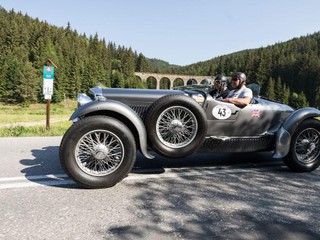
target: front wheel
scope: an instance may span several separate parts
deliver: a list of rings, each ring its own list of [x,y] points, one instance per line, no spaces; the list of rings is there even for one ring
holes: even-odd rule
[[[301,124],[297,129],[294,134],[291,141],[290,148],[288,155],[283,159],[284,163],[291,169],[298,172],[307,172],[312,171],[319,167],[320,163],[320,121],[313,119],[308,119]]]
[[[69,176],[71,178],[81,186],[87,188],[101,188],[113,186],[124,178],[133,167],[136,156],[136,147],[134,138],[130,130],[121,122],[113,118],[102,116],[94,116],[85,118],[74,124],[70,128],[63,137],[60,147],[60,157],[61,165]]]

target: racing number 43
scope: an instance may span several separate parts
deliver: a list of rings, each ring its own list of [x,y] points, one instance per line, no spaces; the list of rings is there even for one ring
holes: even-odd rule
[[[231,115],[231,110],[228,106],[218,105],[219,106],[215,106],[212,111],[213,116],[217,119],[228,119]]]

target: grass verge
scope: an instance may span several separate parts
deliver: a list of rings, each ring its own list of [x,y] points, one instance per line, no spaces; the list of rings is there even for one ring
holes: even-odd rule
[[[33,104],[27,107],[0,104],[0,137],[14,137],[47,136],[62,136],[67,130],[71,126],[72,122],[67,120],[75,109],[76,107],[76,102],[69,100],[59,104],[51,104],[50,109],[50,129],[46,129],[46,125],[45,121],[46,117],[46,104]]]
[[[33,126],[19,126],[0,128],[0,137],[21,137],[42,136],[60,136],[64,135],[64,134],[71,125],[73,123],[70,121],[63,121],[65,122],[54,123],[50,124],[50,129],[46,130],[46,126],[39,126],[41,125]]]

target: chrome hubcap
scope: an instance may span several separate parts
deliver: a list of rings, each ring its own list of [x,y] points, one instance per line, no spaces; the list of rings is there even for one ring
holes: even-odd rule
[[[99,144],[98,145],[94,147],[93,156],[95,158],[98,160],[102,160],[106,158],[107,157],[109,152],[108,148],[105,145]]]
[[[183,126],[182,122],[176,119],[174,120],[169,124],[169,129],[167,129],[173,133],[178,133],[182,131],[183,130]]]

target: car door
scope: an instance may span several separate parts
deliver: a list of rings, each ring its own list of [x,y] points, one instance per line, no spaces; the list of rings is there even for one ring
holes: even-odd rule
[[[231,103],[226,103],[212,99],[207,101],[206,110],[207,117],[208,121],[208,135],[213,136],[223,136],[227,137],[240,136],[257,136],[265,134],[270,128],[270,126],[276,122],[274,112],[272,108],[266,108],[261,102],[257,102],[253,104],[250,104],[242,108],[238,107]]]

